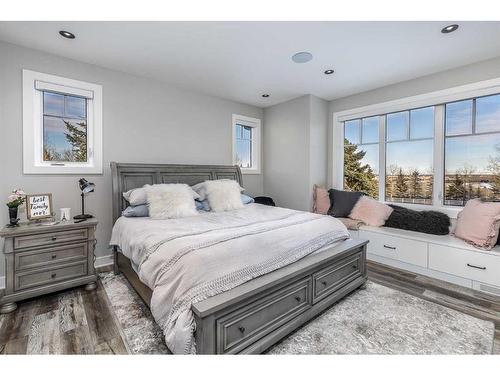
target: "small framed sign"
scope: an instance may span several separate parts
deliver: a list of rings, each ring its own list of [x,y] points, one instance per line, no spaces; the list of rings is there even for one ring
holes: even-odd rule
[[[38,220],[46,218],[51,218],[53,215],[52,198],[52,194],[48,193],[43,194],[29,195],[26,196],[27,216],[28,220]]]

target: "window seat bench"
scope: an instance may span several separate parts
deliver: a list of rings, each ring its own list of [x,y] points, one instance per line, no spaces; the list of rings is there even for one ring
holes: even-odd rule
[[[398,229],[382,227],[361,226],[358,231],[350,231],[353,238],[366,239],[370,241],[367,247],[367,258],[373,261],[463,286],[500,296],[500,245],[488,251],[478,249],[451,235],[439,236]]]

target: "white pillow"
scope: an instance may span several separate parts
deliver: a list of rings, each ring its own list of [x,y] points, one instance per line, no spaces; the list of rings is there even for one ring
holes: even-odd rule
[[[205,181],[197,184],[193,186],[192,187],[193,191],[197,193],[199,196],[199,198],[194,198],[199,200],[200,201],[207,199],[206,185],[206,182],[209,182],[213,180],[207,180]],[[233,181],[235,180],[226,179],[223,179],[219,180],[214,180],[217,181]],[[246,189],[243,188],[238,184],[241,193],[242,192]]]
[[[135,206],[140,205],[147,204],[147,191],[146,193],[147,188],[151,186],[156,186],[147,184],[140,188],[135,188],[123,193],[123,197],[128,201],[130,205]],[[193,199],[199,199],[200,197],[195,191],[191,189],[191,192]]]
[[[149,206],[149,216],[153,219],[167,219],[194,216],[198,214],[193,197],[192,190],[187,184],[156,184],[154,185],[145,187],[147,198],[147,202]]]
[[[245,207],[241,199],[241,188],[237,181],[231,180],[214,180],[212,181],[206,181],[204,189],[210,206],[212,211],[216,212],[233,210]]]

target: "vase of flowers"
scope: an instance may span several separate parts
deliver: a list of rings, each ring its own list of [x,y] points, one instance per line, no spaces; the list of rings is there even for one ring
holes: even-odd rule
[[[9,226],[17,226],[19,219],[17,218],[18,212],[18,207],[22,205],[25,202],[26,196],[25,192],[21,189],[17,189],[11,192],[13,193],[8,197],[7,204],[9,211]]]

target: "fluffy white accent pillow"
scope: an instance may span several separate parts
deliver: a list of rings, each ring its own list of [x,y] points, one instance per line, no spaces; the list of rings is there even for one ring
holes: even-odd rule
[[[202,182],[192,186],[193,191],[197,193],[199,196],[199,198],[194,198],[199,200],[200,201],[206,200],[207,199],[206,182],[207,182],[211,181],[209,180]],[[215,180],[218,181],[233,181],[235,180],[226,179],[223,179],[219,180]],[[241,193],[242,192],[246,189],[243,188],[238,184]]]
[[[192,190],[187,184],[157,184],[156,185],[146,186],[147,202],[149,205],[149,216],[153,219],[167,219],[193,216],[198,214],[193,197]]]
[[[212,181],[205,181],[204,185],[205,193],[212,211],[216,212],[233,210],[245,207],[241,199],[241,186],[235,180],[214,180]]]
[[[147,188],[154,185],[145,184],[142,188],[135,188],[123,193],[123,197],[128,201],[130,205],[135,206],[140,205],[147,204],[147,191],[146,193]],[[191,192],[193,199],[199,199],[200,197],[195,191],[191,189]]]

